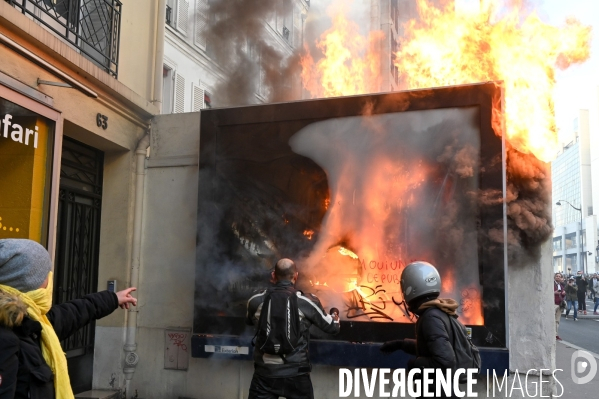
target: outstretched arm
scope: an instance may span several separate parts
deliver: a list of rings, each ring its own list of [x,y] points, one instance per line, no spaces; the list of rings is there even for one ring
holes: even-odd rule
[[[82,298],[73,300],[60,304],[52,306],[47,315],[57,335],[60,340],[66,339],[76,331],[92,321],[102,318],[110,314],[119,306],[128,309],[131,304],[136,305],[137,299],[131,296],[131,292],[136,289],[132,287],[115,293],[108,291],[103,291],[86,295]]]

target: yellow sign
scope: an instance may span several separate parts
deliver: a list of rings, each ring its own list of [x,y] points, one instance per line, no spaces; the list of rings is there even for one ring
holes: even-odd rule
[[[48,228],[47,224],[52,156],[52,149],[54,137],[55,122],[7,100],[0,98],[0,238],[27,238],[41,242]]]

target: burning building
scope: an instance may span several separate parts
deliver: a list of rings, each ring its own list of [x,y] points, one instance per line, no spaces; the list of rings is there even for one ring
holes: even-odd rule
[[[402,269],[412,260],[426,260],[438,266],[443,280],[443,293],[460,301],[459,313],[464,323],[471,327],[473,340],[478,346],[506,352],[505,270],[507,262],[505,240],[493,240],[498,231],[507,234],[502,196],[505,189],[505,154],[500,127],[502,84],[495,82],[485,84],[204,111],[201,122],[200,187],[198,213],[198,243],[194,328],[199,356],[204,356],[202,343],[223,339],[206,336],[229,335],[247,345],[254,332],[244,325],[245,305],[253,291],[268,286],[270,270],[281,256],[295,259],[301,269],[297,287],[317,295],[326,308],[336,307],[341,310],[342,328],[338,337],[320,337],[328,341],[377,343],[402,336],[413,337],[413,322],[400,294],[399,281]],[[340,358],[337,364],[355,360]]]

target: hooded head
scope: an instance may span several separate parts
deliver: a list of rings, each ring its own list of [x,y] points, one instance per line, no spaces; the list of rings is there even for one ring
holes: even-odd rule
[[[51,260],[48,251],[41,245],[34,241],[26,239],[0,239],[0,285],[5,285],[11,287],[24,293],[38,289],[48,277],[51,270]]]

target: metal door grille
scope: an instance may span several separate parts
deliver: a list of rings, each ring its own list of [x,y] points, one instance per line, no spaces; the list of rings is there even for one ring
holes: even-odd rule
[[[103,156],[102,152],[65,137],[61,162],[58,216],[56,264],[55,270],[54,303],[63,303],[96,291],[97,286],[102,180]],[[61,343],[68,357],[93,353],[95,323],[91,323]]]

